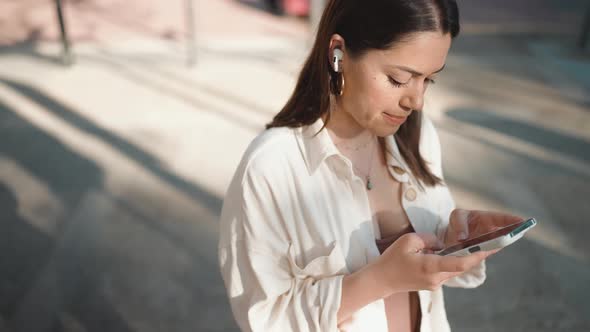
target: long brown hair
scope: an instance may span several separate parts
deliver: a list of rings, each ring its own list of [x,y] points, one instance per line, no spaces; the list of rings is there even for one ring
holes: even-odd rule
[[[455,0],[330,0],[323,13],[313,47],[300,73],[294,92],[286,104],[266,127],[267,129],[275,127],[299,127],[312,124],[326,114],[325,126],[329,121],[330,93],[334,93],[334,83],[338,81],[341,74],[335,72],[329,62],[329,45],[332,35],[339,34],[345,39],[347,52],[352,58],[358,58],[370,50],[386,50],[409,35],[416,32],[435,31],[450,33],[453,38],[457,36],[460,29],[458,8]],[[416,178],[429,187],[442,183],[441,179],[431,173],[419,151],[421,120],[421,112],[413,112],[407,120],[399,129],[394,136],[401,154]]]

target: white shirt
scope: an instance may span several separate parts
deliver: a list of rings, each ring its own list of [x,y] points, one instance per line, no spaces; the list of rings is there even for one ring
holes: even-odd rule
[[[379,256],[375,240],[380,237],[378,224],[373,220],[364,181],[354,174],[351,162],[337,150],[326,129],[314,136],[324,124],[320,118],[315,124],[300,128],[274,128],[263,132],[251,143],[238,167],[224,200],[220,224],[219,263],[235,319],[242,331],[360,331],[387,332],[387,322],[383,300],[375,301],[355,313],[352,318],[338,326],[337,313],[340,305],[343,276],[356,271]],[[447,186],[420,188],[403,159],[392,135],[385,138],[390,173],[402,186],[402,205],[415,231],[419,233],[433,233],[441,237],[447,226],[454,203]],[[419,291],[422,332],[445,332],[450,330],[446,316],[442,289],[435,291]],[[434,174],[442,178],[440,143],[432,123],[423,116],[420,151]],[[485,279],[485,265],[483,263],[467,272],[446,282],[447,286],[470,288],[482,284]]]

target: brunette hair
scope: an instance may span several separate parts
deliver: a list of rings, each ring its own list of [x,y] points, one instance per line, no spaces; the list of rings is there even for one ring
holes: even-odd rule
[[[445,34],[450,32],[452,39],[458,35],[460,30],[458,6],[455,0],[330,0],[323,13],[313,47],[300,73],[294,92],[286,104],[266,127],[267,129],[275,127],[299,127],[312,124],[326,113],[326,125],[329,120],[330,93],[334,93],[341,74],[334,71],[329,62],[329,45],[332,35],[339,34],[344,38],[348,55],[353,58],[358,58],[370,50],[386,50],[413,33],[420,32],[440,31]],[[416,178],[426,185],[432,186],[442,183],[441,179],[432,174],[419,152],[421,121],[421,112],[413,112],[394,136],[401,154]]]

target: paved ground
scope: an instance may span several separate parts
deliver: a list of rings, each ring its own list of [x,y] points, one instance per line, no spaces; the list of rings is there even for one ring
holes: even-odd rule
[[[67,8],[75,43],[76,65],[67,69],[59,65],[53,14],[47,1],[21,0],[4,3],[0,14],[0,148],[0,331],[235,331],[215,262],[218,214],[228,181],[245,147],[287,99],[310,38],[303,20],[278,18],[231,1],[197,1],[198,65],[186,68],[181,2],[135,1],[71,1]],[[541,223],[527,238],[489,261],[489,281],[477,290],[447,290],[448,314],[455,331],[590,331],[587,283],[590,277],[589,213],[590,164],[590,59],[572,48],[583,1],[571,1],[567,7],[556,1],[535,2],[537,10],[508,1],[492,8],[487,1],[465,2],[466,33],[455,45],[445,73],[428,97],[428,113],[438,126],[443,145],[446,176],[460,206],[504,210],[537,217]],[[478,8],[488,8],[484,17]]]

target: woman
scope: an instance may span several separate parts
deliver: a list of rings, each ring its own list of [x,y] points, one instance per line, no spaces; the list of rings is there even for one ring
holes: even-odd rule
[[[459,32],[458,9],[454,0],[330,0],[325,10],[313,48],[301,72],[293,95],[263,133],[254,140],[246,152],[229,188],[221,216],[219,254],[221,269],[235,317],[241,329],[247,331],[449,331],[441,286],[478,287],[485,279],[485,259],[493,252],[480,252],[463,258],[435,256],[431,251],[520,219],[515,217],[478,211],[455,210],[451,195],[443,181],[439,140],[432,123],[421,114],[424,93],[444,66],[451,41]]]

